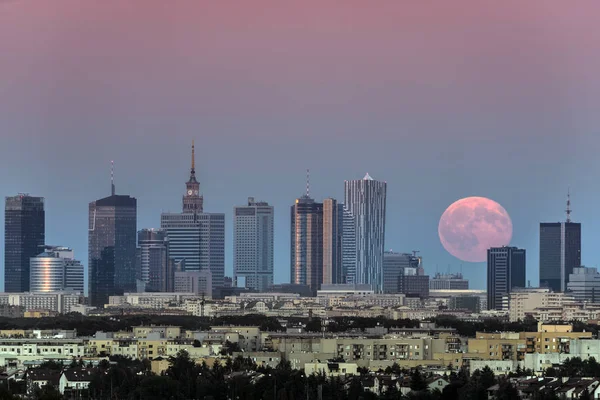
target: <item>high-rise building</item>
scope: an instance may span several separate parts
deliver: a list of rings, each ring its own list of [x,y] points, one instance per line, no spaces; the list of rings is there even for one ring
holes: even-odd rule
[[[451,274],[443,274],[437,273],[430,281],[430,290],[465,290],[469,289],[469,281],[463,278],[463,276],[461,273]]]
[[[524,288],[526,277],[526,250],[515,247],[506,247],[489,248],[487,254],[487,275],[488,309],[493,310],[502,310],[502,303],[503,297],[510,293],[516,288]]]
[[[569,275],[569,279],[567,285],[567,292],[573,296],[578,301],[584,301],[594,303],[600,302],[600,274],[596,268],[578,267],[573,269],[573,272]]]
[[[113,183],[111,196],[89,203],[89,235],[88,240],[89,262],[89,293],[90,303],[95,306],[101,306],[107,303],[109,296],[126,292],[136,291],[136,244],[137,222],[137,200],[129,195],[116,195]]]
[[[146,290],[151,291],[167,292],[169,285],[169,281],[173,279],[173,276],[169,276],[169,244],[166,230],[159,229],[143,229],[138,232],[138,244],[140,255],[140,273],[139,271],[140,280],[144,282]]]
[[[175,271],[174,288],[174,292],[179,293],[193,293],[197,295],[201,295],[207,298],[213,298],[212,287],[212,278],[210,270],[205,269],[200,271]]]
[[[539,258],[540,262],[539,268],[540,286],[549,288],[556,292],[564,292],[567,287],[569,275],[573,273],[574,268],[581,266],[581,224],[570,222],[561,222],[557,223],[540,223],[540,254]]]
[[[348,214],[346,218],[351,218],[354,225],[353,229],[355,249],[355,271],[345,271],[346,281],[361,284],[370,284],[376,292],[383,293],[383,259],[385,240],[386,197],[387,183],[375,180],[367,173],[362,180],[345,181],[345,198],[344,207]]]
[[[45,221],[44,198],[20,194],[20,195],[6,198],[5,211],[5,292],[25,292],[30,290],[30,259],[42,252],[45,241]]]
[[[246,206],[234,206],[234,249],[234,275],[233,279],[236,285],[262,292],[267,290],[273,284],[274,262],[274,209],[266,202],[257,202],[250,196]]]
[[[309,195],[307,189],[307,194],[299,198],[291,208],[291,279],[290,283],[301,285],[308,285],[314,294],[320,288],[323,278],[323,204],[315,202]]]
[[[383,293],[393,294],[395,293],[399,293],[398,281],[400,276],[404,274],[405,269],[410,268],[414,269],[414,273],[416,276],[416,269],[420,266],[421,260],[413,254],[401,253],[390,251],[384,252],[383,265],[383,272],[384,280]]]
[[[30,292],[55,292],[72,290],[83,294],[84,290],[84,268],[80,261],[75,260],[73,250],[65,247],[51,246],[47,246],[44,252],[30,259]]]
[[[397,277],[397,293],[403,294],[407,297],[418,297],[422,299],[429,297],[429,276],[424,274],[424,270],[422,266],[420,257],[412,256],[411,261],[411,266],[402,268],[402,274]]]
[[[342,250],[343,228],[343,204],[338,203],[336,199],[328,198],[323,201],[323,277],[322,284],[339,284],[344,283],[342,268]]]
[[[183,262],[186,271],[199,271],[207,269],[211,272],[213,291],[223,286],[225,262],[225,215],[221,213],[203,213],[203,198],[199,193],[199,184],[195,176],[195,155],[194,148],[192,145],[192,163],[189,180],[186,184],[186,193],[183,199],[183,213],[162,213],[161,218],[161,228],[167,232],[169,243],[169,257],[177,263]]]

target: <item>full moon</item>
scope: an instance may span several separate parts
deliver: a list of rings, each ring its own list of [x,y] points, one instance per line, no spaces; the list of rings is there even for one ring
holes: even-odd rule
[[[487,250],[492,247],[500,247],[508,245],[512,237],[513,225],[507,212],[501,205],[494,201],[483,197],[467,197],[459,200],[450,205],[443,214],[439,222],[438,233],[442,244],[449,253],[463,261],[470,262],[487,262]]]

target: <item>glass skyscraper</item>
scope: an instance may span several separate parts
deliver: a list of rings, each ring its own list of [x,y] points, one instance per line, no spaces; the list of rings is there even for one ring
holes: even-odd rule
[[[170,282],[174,278],[170,276],[169,259],[169,250],[167,232],[161,229],[143,229],[138,232],[138,243],[140,255],[140,270],[138,274],[144,283],[147,290],[154,291],[166,292]]]
[[[343,204],[338,203],[337,199],[328,198],[323,201],[323,277],[322,284],[339,284],[344,283],[342,268],[342,250],[343,228]]]
[[[234,281],[236,285],[260,291],[265,291],[273,285],[274,259],[274,208],[265,202],[256,202],[254,198],[249,198],[246,206],[234,206],[234,219],[233,223],[234,237]]]
[[[126,195],[115,195],[113,186],[113,195],[93,202],[89,204],[89,291],[90,303],[96,307],[108,303],[108,296],[136,291],[136,245],[137,223],[137,199]]]
[[[291,206],[291,257],[290,261],[291,267],[290,280],[291,284],[308,285],[314,294],[320,287],[323,281],[323,203],[317,203],[307,194],[296,200],[295,204]]]
[[[502,310],[502,300],[503,296],[509,293],[515,288],[524,288],[526,279],[526,250],[515,247],[500,247],[488,249],[487,255],[487,279],[488,309],[493,310]]]
[[[5,292],[25,292],[30,290],[30,259],[43,252],[45,241],[45,221],[44,198],[30,196],[25,194],[6,198],[5,209]]]
[[[378,293],[382,293],[384,284],[383,271],[383,262],[385,239],[386,196],[387,183],[375,180],[367,173],[362,180],[345,181],[345,198],[344,205],[346,214],[344,224],[345,230],[343,239],[350,249],[355,246],[355,261],[353,266],[350,260],[352,256],[344,249],[344,259],[346,281],[349,283],[368,284]],[[352,228],[346,225],[353,224]],[[354,246],[349,242],[353,241]]]
[[[570,222],[559,222],[555,223],[540,223],[540,245],[539,268],[540,286],[549,288],[556,292],[564,292],[567,287],[569,277],[573,272],[574,268],[581,266],[581,224]]]
[[[30,292],[52,292],[68,290],[72,290],[84,294],[84,268],[80,261],[75,260],[73,250],[65,247],[47,247],[46,250],[30,260]]]

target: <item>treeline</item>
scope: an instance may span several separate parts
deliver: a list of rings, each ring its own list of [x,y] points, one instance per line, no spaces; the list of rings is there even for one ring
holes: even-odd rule
[[[96,368],[89,368],[92,375],[89,389],[74,391],[62,396],[55,387],[49,385],[35,389],[29,397],[36,400],[96,399],[145,400],[230,400],[318,400],[453,400],[460,399],[470,400],[487,399],[487,390],[496,383],[500,385],[495,398],[499,400],[513,400],[519,398],[516,388],[506,379],[497,379],[488,367],[469,376],[465,369],[445,376],[451,383],[442,390],[428,388],[427,375],[419,369],[394,371],[410,378],[410,393],[405,395],[393,384],[379,389],[382,394],[376,395],[365,382],[373,381],[373,376],[363,369],[360,376],[328,378],[323,375],[305,375],[303,371],[293,370],[288,362],[284,360],[275,368],[259,367],[249,358],[237,357],[222,364],[216,361],[212,367],[194,362],[184,351],[170,359],[170,367],[161,375],[154,375],[150,369],[150,363],[146,361],[136,361],[114,356],[111,363],[104,361]],[[21,393],[13,392],[4,385],[0,389],[0,399],[14,400]],[[63,367],[59,364],[47,363],[40,368],[58,369]],[[72,364],[69,368],[82,368]],[[546,400],[546,396],[539,399]]]

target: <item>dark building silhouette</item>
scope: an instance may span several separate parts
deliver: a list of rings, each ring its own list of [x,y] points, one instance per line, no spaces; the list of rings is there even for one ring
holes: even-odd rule
[[[45,221],[44,198],[25,195],[19,195],[12,197],[7,197],[5,205],[5,292],[19,292],[30,291],[30,259],[43,252],[45,241]]]
[[[173,277],[168,275],[170,274],[169,244],[166,230],[156,229],[143,229],[138,232],[138,242],[140,257],[139,267],[140,269],[137,274],[144,283],[147,291],[162,292],[166,292]]]
[[[547,287],[556,292],[564,292],[567,286],[569,275],[573,273],[573,269],[581,266],[581,224],[570,222],[560,222],[556,223],[540,223],[540,248],[539,265],[540,287]]]
[[[404,275],[405,269],[409,269],[413,274],[417,274],[417,268],[419,268],[421,264],[421,259],[415,255],[406,253],[401,253],[390,251],[385,251],[383,259],[383,275],[384,279],[383,286],[383,292],[387,294],[401,293],[398,284],[398,280],[400,276]]]
[[[488,249],[487,274],[488,309],[493,310],[502,310],[502,297],[509,293],[515,288],[524,288],[526,280],[526,250],[515,247],[500,247]]]
[[[137,200],[127,195],[116,195],[113,184],[111,196],[89,203],[89,236],[88,240],[89,252],[89,296],[91,305],[101,306],[107,302],[109,296],[131,291],[136,291],[136,247],[137,225]]]
[[[466,310],[470,311],[474,313],[480,313],[481,310],[480,305],[480,298],[477,296],[462,295],[460,296],[452,296],[449,300],[448,308],[452,310]]]

